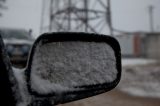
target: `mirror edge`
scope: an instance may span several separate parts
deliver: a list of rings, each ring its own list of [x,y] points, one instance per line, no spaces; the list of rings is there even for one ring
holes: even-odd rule
[[[39,97],[50,97],[55,96],[55,93],[44,94],[40,94],[35,91],[31,89],[30,78],[31,70],[31,66],[33,58],[34,52],[38,43],[40,42],[44,43],[44,44],[48,42],[59,41],[90,41],[105,42],[109,45],[111,46],[115,53],[116,59],[116,66],[118,71],[117,78],[117,79],[113,81],[111,85],[107,87],[105,91],[103,89],[103,91],[101,90],[98,94],[105,92],[107,92],[111,90],[117,86],[120,81],[121,77],[121,72],[122,68],[121,63],[121,51],[119,43],[115,38],[108,35],[96,34],[92,33],[88,33],[80,32],[81,33],[75,32],[53,32],[51,33],[45,33],[39,36],[36,40],[33,45],[30,53],[28,63],[27,61],[27,66],[25,71],[26,79],[28,90],[30,94]],[[105,86],[107,84],[100,84]],[[73,94],[78,92],[72,92]],[[98,38],[98,40],[96,39],[94,38]],[[83,92],[82,90],[81,94]],[[96,92],[95,96],[97,94]],[[93,39],[88,39],[91,38]],[[67,39],[66,37],[67,35]],[[96,84],[95,86],[97,86]],[[89,98],[89,95],[88,96]]]

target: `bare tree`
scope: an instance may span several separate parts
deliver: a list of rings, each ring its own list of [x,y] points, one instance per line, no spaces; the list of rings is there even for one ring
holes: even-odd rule
[[[2,10],[3,10],[7,9],[6,4],[5,6],[6,0],[0,0],[0,16],[2,16]]]

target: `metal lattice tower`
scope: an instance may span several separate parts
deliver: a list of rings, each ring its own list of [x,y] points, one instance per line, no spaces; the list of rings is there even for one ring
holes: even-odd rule
[[[63,31],[70,32],[72,31],[77,32],[88,32],[99,33],[110,34],[110,32],[112,32],[110,13],[109,2],[109,0],[43,0],[43,7],[41,25],[41,33],[44,32],[59,32]]]

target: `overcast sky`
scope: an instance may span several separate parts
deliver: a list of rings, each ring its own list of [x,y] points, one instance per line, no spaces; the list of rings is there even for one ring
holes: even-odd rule
[[[114,28],[126,31],[150,31],[149,20],[148,11],[148,7],[149,5],[153,5],[155,7],[154,10],[154,28],[155,30],[160,32],[160,0],[111,0],[112,12],[112,16],[113,26]],[[32,28],[35,35],[38,36],[40,31],[39,32],[40,26],[41,10],[42,4],[42,0],[7,0],[6,5],[8,6],[8,10],[3,11],[3,17],[0,17],[0,27],[19,28],[23,28],[28,29]]]

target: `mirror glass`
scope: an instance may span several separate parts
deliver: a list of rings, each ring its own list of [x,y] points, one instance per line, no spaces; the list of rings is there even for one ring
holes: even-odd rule
[[[47,94],[52,92],[56,92],[75,91],[79,89],[83,89],[82,85],[83,86],[86,86],[100,84],[113,82],[117,77],[117,73],[118,73],[116,66],[116,59],[114,51],[111,46],[104,42],[95,42],[73,41],[69,41],[67,42],[53,42],[42,44],[44,43],[38,43],[38,44],[35,49],[31,66],[31,77],[30,75],[31,89],[32,89],[37,92],[43,94]]]

